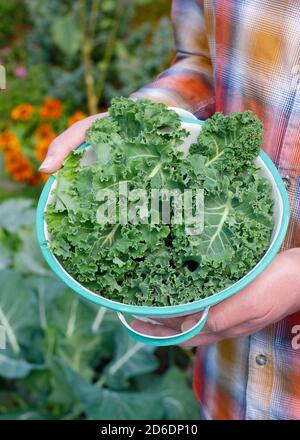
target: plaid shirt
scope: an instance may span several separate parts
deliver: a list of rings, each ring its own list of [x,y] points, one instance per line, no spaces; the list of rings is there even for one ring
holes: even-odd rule
[[[174,0],[172,10],[176,48],[175,63],[152,83],[145,86],[132,96],[145,97],[189,110],[202,120],[219,111],[228,112],[250,109],[264,122],[265,134],[263,147],[278,167],[287,185],[291,204],[291,220],[283,248],[300,247],[300,1],[292,0]],[[195,373],[194,388],[203,408],[204,416],[209,419],[300,419],[300,350],[292,342],[300,322],[300,312],[251,336],[233,340],[227,340],[198,351]]]

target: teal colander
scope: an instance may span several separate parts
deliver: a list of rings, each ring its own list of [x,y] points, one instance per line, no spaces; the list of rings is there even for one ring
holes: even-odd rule
[[[114,310],[130,335],[139,341],[158,346],[164,346],[182,343],[188,340],[201,331],[208,319],[209,308],[237,293],[255,279],[270,263],[278,252],[286,234],[289,220],[289,203],[287,193],[279,172],[269,157],[264,151],[261,150],[256,162],[261,174],[269,180],[272,186],[272,196],[275,202],[273,215],[274,225],[270,245],[262,258],[250,272],[229,287],[206,298],[189,303],[173,306],[157,307],[128,305],[107,299],[103,296],[93,292],[83,286],[68,274],[48,247],[51,238],[48,233],[44,215],[47,204],[51,201],[51,193],[56,185],[56,178],[53,174],[44,186],[38,203],[36,223],[38,240],[43,256],[55,274],[69,287],[82,297],[100,306]],[[194,313],[202,311],[202,315],[196,325],[184,332],[175,335],[164,337],[156,337],[138,332],[129,324],[132,317],[161,325],[155,321],[155,317],[166,318],[182,316]],[[186,154],[190,144],[195,141],[201,129],[203,122],[198,120],[191,114],[181,109],[175,109],[180,116],[182,126],[190,132],[189,136],[179,149]],[[87,143],[78,147],[86,150],[86,156],[91,150]]]

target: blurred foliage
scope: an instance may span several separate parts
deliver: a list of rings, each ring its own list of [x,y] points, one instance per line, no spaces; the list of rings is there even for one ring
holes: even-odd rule
[[[3,121],[3,129],[0,133],[0,150],[3,156],[3,172],[3,176],[8,175],[14,182],[25,182],[30,185],[37,186],[44,182],[48,176],[42,175],[38,170],[40,164],[44,159],[48,150],[49,144],[54,140],[58,133],[62,131],[68,126],[88,116],[80,111],[75,112],[68,118],[63,104],[60,100],[52,98],[47,98],[38,106],[34,106],[28,103],[24,102],[12,109],[10,113],[9,118]]]
[[[0,93],[0,132],[11,128],[12,122],[11,115],[15,108],[24,104],[39,107],[46,97],[59,99],[63,104],[65,117],[80,109],[82,113],[95,113],[107,106],[111,98],[117,95],[128,95],[150,80],[170,62],[172,43],[171,27],[169,17],[170,1],[157,0],[154,9],[150,0],[53,0],[49,2],[42,0],[20,0],[0,5],[0,15],[5,17],[7,32],[0,44],[0,62],[5,66],[7,73],[7,90]],[[30,161],[35,155],[35,145],[32,138],[31,120],[17,133],[22,152]],[[67,127],[62,120],[54,132],[56,135]],[[16,16],[14,26],[10,26],[10,19],[6,18],[9,11],[9,17]]]
[[[33,24],[33,30],[30,34],[28,44],[32,49],[30,58],[32,63],[36,64],[43,63],[51,64],[51,69],[47,71],[48,87],[47,93],[63,100],[70,99],[73,105],[84,104],[89,97],[85,84],[86,64],[90,61],[90,73],[94,82],[93,92],[97,102],[97,106],[106,106],[109,100],[117,94],[127,95],[152,79],[162,69],[170,62],[172,43],[171,28],[169,18],[170,1],[157,0],[155,7],[151,6],[151,0],[114,0],[66,1],[54,0],[47,2],[36,0],[27,0],[27,4]],[[85,47],[88,52],[86,60]],[[49,30],[46,34],[45,29]]]
[[[113,96],[129,94],[150,80],[168,65],[172,56],[172,38],[169,16],[170,0],[131,0],[12,0],[0,3],[0,64],[4,64],[7,72],[7,90],[0,93],[0,173],[0,324],[7,327],[7,349],[0,351],[0,419],[76,419],[80,418],[101,419],[188,419],[197,418],[198,409],[190,388],[192,352],[175,347],[157,349],[140,344],[128,337],[114,313],[81,300],[58,282],[43,261],[35,239],[35,206],[39,191],[33,185],[38,165],[54,136],[90,111],[93,105],[101,110],[106,107]],[[88,91],[87,78],[92,78],[93,87]],[[8,180],[8,172],[16,181]]]
[[[177,348],[166,348],[163,353],[164,363],[160,361],[160,354],[155,352],[155,347],[141,344],[128,336],[115,314],[78,298],[62,285],[45,265],[34,238],[35,233],[33,229],[35,210],[31,199],[9,199],[0,203],[0,322],[6,329],[6,349],[0,351],[0,419],[76,419],[80,418],[125,420],[136,419],[196,419],[198,411],[186,373],[179,365],[186,368],[190,360],[191,353]]]
[[[16,37],[16,32],[22,31],[28,23],[28,19],[27,15],[26,10],[21,4],[20,0],[11,0],[4,2],[4,1],[0,3],[0,18],[1,16],[0,25],[0,48],[2,48],[5,44],[9,43],[11,39]]]
[[[89,107],[85,76],[84,41],[86,32],[90,51],[91,73],[95,83],[93,91],[97,102],[97,107],[105,108],[114,95],[128,95],[150,80],[169,64],[172,57],[173,42],[169,16],[170,10],[170,0],[156,0],[154,8],[150,0],[63,0],[52,0],[48,2],[41,0],[20,0],[0,4],[0,15],[6,18],[0,22],[9,27],[10,20],[14,20],[9,32],[4,33],[0,41],[0,62],[6,66],[8,80],[6,93],[0,93],[0,109],[2,116],[7,115],[11,108],[23,101],[28,101],[33,104],[39,104],[45,94],[62,100],[71,111],[78,107],[87,111]],[[21,77],[15,74],[19,65],[26,69],[26,74]],[[81,11],[85,11],[82,19]]]

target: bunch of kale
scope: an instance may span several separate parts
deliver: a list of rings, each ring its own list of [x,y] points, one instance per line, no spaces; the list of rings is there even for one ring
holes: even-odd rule
[[[163,105],[144,100],[135,101],[124,98],[116,98],[112,101],[108,117],[97,120],[88,131],[87,140],[95,152],[95,161],[87,164],[82,158],[85,151],[71,152],[57,176],[57,186],[54,192],[54,202],[47,206],[46,219],[51,239],[50,248],[69,274],[87,288],[107,298],[127,304],[154,306],[163,306],[187,303],[216,293],[240,279],[256,265],[268,247],[273,226],[271,188],[267,180],[260,176],[254,164],[262,141],[262,124],[249,110],[243,113],[233,113],[228,116],[218,113],[204,123],[197,142],[190,147],[187,159],[177,149],[189,134],[182,128],[178,115]],[[96,220],[99,207],[99,191],[107,189],[115,191],[118,202],[119,182],[126,182],[129,191],[142,188],[148,191],[152,189],[204,189],[204,230],[197,235],[188,235],[184,224],[153,224],[146,222],[147,212],[140,210],[140,222],[104,224]]]

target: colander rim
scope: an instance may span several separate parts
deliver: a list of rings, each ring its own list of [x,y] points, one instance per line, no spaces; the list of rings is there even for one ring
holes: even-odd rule
[[[107,299],[99,294],[91,291],[83,286],[67,273],[50,250],[46,238],[44,212],[52,186],[55,181],[55,175],[50,176],[43,189],[39,199],[36,215],[36,231],[38,243],[44,258],[55,275],[71,289],[85,299],[96,304],[113,310],[119,312],[143,316],[173,316],[186,314],[195,312],[216,304],[228,298],[243,289],[259,275],[260,275],[271,262],[279,251],[282,244],[288,227],[290,212],[288,195],[286,189],[279,172],[267,153],[261,150],[259,156],[273,177],[279,192],[283,206],[283,213],[276,239],[266,252],[262,258],[250,272],[227,288],[208,297],[188,303],[178,305],[157,307],[151,306],[137,306],[125,304]],[[185,123],[202,125],[204,121],[182,117],[179,119]],[[89,144],[83,143],[77,150],[85,149]]]

